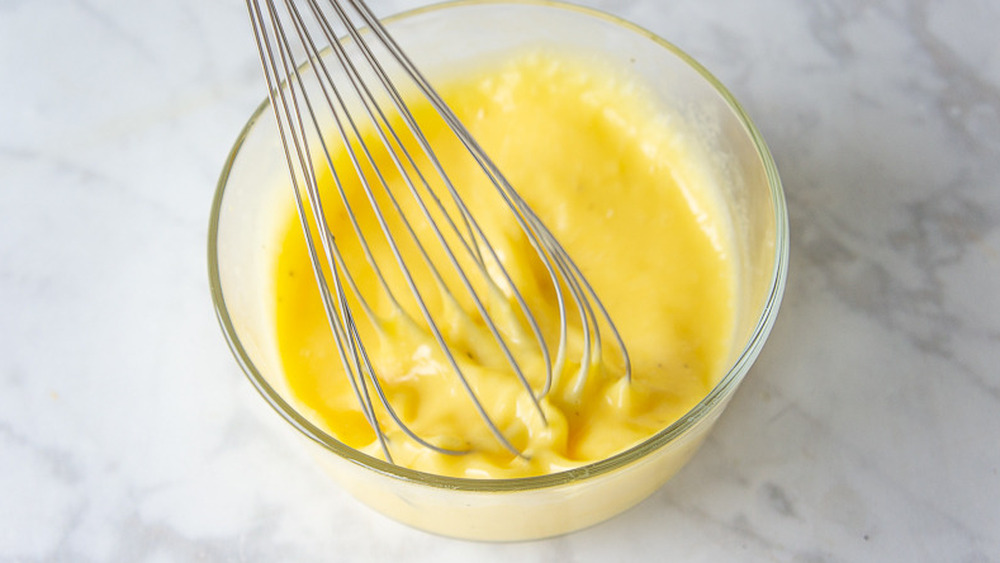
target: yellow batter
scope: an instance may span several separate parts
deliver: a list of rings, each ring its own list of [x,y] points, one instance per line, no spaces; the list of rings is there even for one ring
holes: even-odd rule
[[[454,82],[441,91],[453,109],[570,254],[599,295],[626,342],[633,365],[631,384],[622,377],[621,356],[606,345],[602,364],[589,373],[582,394],[574,393],[581,339],[578,321],[571,324],[570,340],[576,353],[542,402],[548,423],[539,417],[523,387],[511,373],[476,315],[461,314],[444,301],[425,267],[413,271],[441,329],[452,344],[485,407],[506,436],[524,455],[514,456],[494,439],[430,339],[378,230],[346,155],[335,155],[335,165],[381,266],[414,322],[398,312],[378,287],[344,214],[329,174],[321,178],[329,223],[356,280],[380,318],[375,327],[354,303],[360,329],[392,404],[415,432],[435,445],[472,451],[464,455],[443,455],[411,442],[381,410],[379,414],[395,463],[432,473],[478,478],[535,476],[586,464],[622,450],[666,427],[697,403],[717,381],[729,357],[734,309],[733,269],[727,232],[692,150],[657,112],[640,87],[612,71],[551,54],[531,53]],[[336,437],[351,446],[381,458],[381,451],[343,371],[318,295],[297,217],[290,207],[276,264],[277,340],[289,385],[296,399]],[[428,106],[416,103],[415,114],[449,174],[491,240],[542,327],[553,353],[558,339],[558,317],[549,278],[493,190]],[[542,388],[541,357],[530,336],[512,330],[508,335],[534,389]],[[507,328],[517,323],[507,296],[487,299]],[[439,264],[446,264],[426,226],[413,225]],[[375,151],[380,171],[394,169],[387,152]],[[399,197],[409,217],[420,217],[410,197]],[[441,268],[450,287],[461,288],[448,267]],[[457,290],[460,307],[471,310],[470,300]],[[368,133],[369,146],[378,145],[373,131]],[[412,257],[416,247],[409,243],[403,250]],[[387,181],[399,184],[399,176],[390,172]],[[405,186],[397,185],[394,193],[407,194]],[[397,219],[391,226],[404,239]],[[493,295],[477,282],[481,295]]]

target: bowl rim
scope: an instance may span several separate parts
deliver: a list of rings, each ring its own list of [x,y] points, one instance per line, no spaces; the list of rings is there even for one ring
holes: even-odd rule
[[[240,340],[227,308],[220,277],[217,239],[221,207],[232,168],[251,130],[268,112],[269,102],[266,98],[256,109],[239,134],[226,160],[216,188],[210,213],[208,244],[208,269],[211,294],[216,315],[231,351],[247,377],[269,405],[303,435],[345,460],[380,474],[410,483],[444,489],[472,492],[528,491],[551,488],[598,477],[638,461],[673,442],[702,421],[733,393],[759,354],[776,318],[787,278],[789,243],[787,210],[781,182],[772,156],[762,136],[746,112],[727,88],[696,60],[676,46],[641,26],[600,10],[553,0],[452,0],[408,10],[383,19],[387,24],[439,11],[470,6],[515,4],[567,10],[603,20],[644,37],[669,51],[702,76],[724,100],[744,127],[760,158],[767,179],[775,221],[774,264],[767,297],[760,311],[757,322],[739,355],[719,382],[695,405],[670,425],[639,443],[604,459],[559,472],[527,477],[486,479],[444,476],[401,467],[351,448],[306,419],[274,389],[257,369]]]

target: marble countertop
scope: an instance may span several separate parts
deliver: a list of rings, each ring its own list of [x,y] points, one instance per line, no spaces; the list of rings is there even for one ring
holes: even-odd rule
[[[587,0],[583,2],[641,24],[687,50],[729,86],[767,138],[784,180],[792,230],[790,273],[783,308],[765,350],[702,450],[678,476],[637,508],[596,527],[555,539],[519,544],[470,543],[431,536],[397,524],[357,503],[320,472],[288,428],[255,393],[232,358],[213,314],[205,263],[208,214],[217,178],[230,145],[264,93],[243,3],[235,0],[49,1],[0,0],[0,369],[0,561],[267,561],[271,560],[526,561],[671,560],[694,561],[1000,561],[1000,75],[1000,4],[992,1],[714,0],[697,2]],[[414,0],[371,0],[385,15],[422,4]]]

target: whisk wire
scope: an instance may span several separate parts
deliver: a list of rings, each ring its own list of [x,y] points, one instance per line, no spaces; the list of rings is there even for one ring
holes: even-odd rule
[[[305,31],[300,14],[294,4],[286,1],[286,6],[295,16],[293,20],[302,45],[310,54],[311,59],[317,63],[312,66],[319,84],[328,103],[333,105],[326,85],[329,84],[351,129],[384,189],[392,197],[385,179],[374,160],[327,68],[319,50]],[[409,437],[424,446],[444,454],[461,454],[469,451],[445,448],[432,444],[415,433],[403,421],[394,409],[376,375],[375,370],[357,331],[357,325],[352,322],[349,327],[351,337],[349,351],[353,358],[363,361],[363,371],[361,363],[355,362],[355,369],[366,376],[384,408],[399,428]],[[343,203],[368,260],[385,292],[400,312],[402,308],[391,290],[370,250],[354,215],[342,183],[337,175],[335,181]],[[355,172],[364,186],[370,202],[377,214],[384,233],[392,245],[394,254],[399,258],[399,251],[389,233],[377,202],[372,195],[371,188],[355,153],[348,151]],[[374,320],[375,315],[365,301],[362,293],[353,280],[341,254],[337,252],[335,257],[356,297],[364,304],[364,311]],[[314,116],[310,111],[323,152],[332,175],[337,174],[321,128]],[[334,117],[342,139],[347,147],[350,143],[339,114],[335,110]],[[326,33],[330,34],[329,27],[320,16],[315,2],[309,1],[310,9],[316,14]],[[349,65],[350,61],[337,42],[332,42],[337,48],[337,55],[342,65]],[[364,377],[359,378],[368,410],[373,412]],[[414,235],[420,251],[429,265],[434,266]],[[404,263],[400,259],[400,266],[406,274],[406,279],[411,279]],[[410,286],[415,296],[423,303],[416,286]],[[387,447],[383,447],[387,459],[392,460]],[[355,72],[349,75],[353,83],[357,84]],[[321,223],[329,233],[328,223],[323,219]],[[320,67],[327,81],[323,81],[319,73]],[[373,324],[380,332],[383,327],[378,323]],[[443,284],[436,269],[433,274]],[[346,301],[341,303],[341,308],[348,309]],[[384,435],[380,435],[380,439],[384,445]],[[394,205],[399,210],[399,206],[393,198]],[[405,222],[405,216],[399,211],[401,217]],[[412,231],[407,222],[408,230]]]
[[[297,136],[284,124],[293,122],[290,107],[285,98],[285,92],[278,87],[278,70],[271,44],[266,38],[260,7],[248,0],[247,3],[256,42],[268,88],[268,93],[275,115],[281,142],[293,186],[299,194],[295,163],[290,151],[289,136],[298,157],[299,164],[303,169],[307,166],[305,156]],[[343,341],[344,335],[334,317],[335,308],[329,287],[325,284],[317,284],[329,323],[334,329],[334,335],[338,348],[341,352],[341,361],[346,374],[354,374],[349,364],[351,356],[345,352]],[[350,377],[351,386],[361,405],[364,417],[375,430],[383,450],[387,456],[387,460],[391,458],[374,414],[369,407],[370,401],[364,399],[354,377]],[[304,230],[304,237],[310,259],[314,272],[322,271],[312,234],[309,230]],[[297,196],[294,200],[298,214],[304,222],[305,212],[303,203]],[[343,297],[343,291],[337,286],[338,297]],[[308,175],[303,175],[304,181],[309,182]],[[273,10],[273,6],[268,5],[269,11]]]
[[[466,287],[478,310],[504,354],[511,367],[524,385],[528,385],[521,369],[492,319],[479,299],[465,273],[435,223],[398,157],[397,152],[403,153],[415,170],[419,172],[418,168],[368,89],[359,79],[359,74],[339,43],[333,43],[338,59],[349,73],[351,79],[358,91],[364,93],[363,101],[370,118],[388,130],[395,144],[389,140],[380,127],[376,130],[395,165],[406,182],[437,236],[449,258],[453,267]],[[472,391],[464,374],[432,316],[394,239],[369,184],[361,171],[356,158],[352,155],[355,168],[364,185],[367,196],[381,228],[430,331],[443,351],[450,366],[458,376],[482,417],[487,420],[494,435],[510,452],[520,455],[492,422],[478,398]],[[446,284],[418,238],[381,172],[376,166],[370,151],[359,134],[358,142],[403,224],[439,287],[447,288]],[[545,416],[537,399],[533,399],[536,408],[544,423]],[[321,58],[318,66],[322,66],[329,84],[333,84]],[[362,43],[360,36],[355,36],[364,51],[370,54],[370,50]],[[351,125],[357,136],[357,129],[351,119]],[[324,150],[330,162],[329,154],[324,142]],[[381,394],[381,388],[375,380],[374,384]],[[337,99],[342,102],[342,98],[336,93]],[[311,7],[316,10],[314,3],[310,2]],[[452,299],[450,291],[444,291]],[[308,48],[304,39],[303,46]],[[301,25],[295,25],[301,31]]]
[[[319,265],[316,249],[304,217],[305,213],[300,199],[295,198],[308,241],[308,247],[330,325],[342,359],[342,366],[348,375],[355,394],[362,406],[365,417],[378,435],[384,455],[391,461],[391,456],[376,417],[365,379],[369,380],[384,407],[396,424],[411,438],[442,453],[465,453],[465,450],[452,450],[435,446],[424,440],[411,431],[395,412],[379,382],[359,336],[343,290],[337,266],[347,269],[328,229],[323,228],[327,225],[312,163],[312,153],[305,139],[305,128],[302,122],[302,112],[295,91],[296,83],[300,92],[305,90],[300,73],[291,71],[288,53],[292,50],[287,42],[285,31],[276,14],[273,4],[269,4],[268,8],[286,79],[290,94],[286,97],[284,90],[276,87],[278,67],[269,43],[263,41],[262,56],[271,63],[265,72],[273,98],[275,94],[279,100],[272,100],[277,113],[278,101],[283,109],[285,121],[281,121],[282,115],[278,115],[279,126],[296,193],[300,193],[297,178],[294,172],[295,165],[289,153],[287,137],[291,137],[306,186],[306,192],[317,223],[323,229],[325,236],[321,237],[339,300],[335,307],[325,278]],[[420,296],[392,238],[386,231],[394,252],[436,338],[445,351],[452,366],[460,376],[467,391],[476,404],[477,409],[490,426],[494,434],[512,453],[520,455],[491,421],[462,374]],[[320,137],[319,143],[326,158],[332,174],[336,173],[309,97],[303,97],[308,113]],[[288,8],[294,15],[292,20],[300,36],[304,36],[300,16],[293,5]],[[260,11],[253,11],[255,24],[261,24]],[[343,195],[343,189],[338,177],[334,180]],[[295,123],[287,133],[283,124]],[[335,114],[339,128],[343,134],[343,125]],[[351,284],[354,291],[361,295],[352,279]],[[384,219],[378,211],[380,222],[385,227]],[[355,166],[359,166],[357,160],[352,153]],[[339,311],[340,319],[336,319],[335,310]],[[370,198],[371,194],[370,186],[366,186]],[[371,259],[372,265],[377,268],[377,263]],[[329,93],[323,92],[329,102]],[[441,284],[440,275],[435,274]],[[352,128],[357,132],[352,120]],[[385,187],[384,179],[379,179]],[[338,92],[336,97],[342,101]],[[388,289],[383,278],[382,283]],[[433,267],[428,257],[428,263]]]

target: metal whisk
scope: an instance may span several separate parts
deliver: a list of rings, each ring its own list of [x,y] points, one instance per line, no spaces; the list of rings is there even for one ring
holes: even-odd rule
[[[414,266],[429,272],[444,295],[462,295],[475,311],[468,311],[487,329],[510,370],[531,397],[537,414],[545,420],[542,401],[567,364],[567,325],[579,322],[584,342],[573,388],[581,390],[591,369],[603,360],[602,328],[609,330],[626,378],[631,376],[626,346],[599,299],[577,266],[361,0],[246,0],[295,198],[295,202],[323,305],[345,373],[388,462],[393,460],[383,424],[395,424],[414,441],[443,454],[462,454],[470,451],[434,445],[411,430],[394,409],[368,354],[356,321],[363,316],[379,323],[358,286],[326,221],[332,205],[350,221],[374,277],[402,314],[406,314],[386,280],[385,268],[397,268],[422,321],[492,435],[512,454],[523,457],[487,413],[435,319],[412,273]],[[539,324],[488,238],[454,186],[405,101],[402,84],[427,99],[496,190],[548,274],[559,315],[559,342],[547,343]],[[501,286],[545,363],[544,384],[532,388],[507,335],[489,310],[483,291],[499,295]],[[347,154],[377,224],[379,232],[364,232],[357,219],[358,211],[345,195],[340,171],[334,170],[334,154]],[[362,138],[365,131],[373,131],[406,188],[392,187],[372,156],[371,137]],[[382,237],[394,258],[393,264],[377,263],[370,248],[371,237]],[[333,176],[340,198],[321,197],[319,177]],[[397,197],[411,197],[421,212],[407,216]],[[431,241],[418,239],[413,224],[430,225]],[[445,268],[457,275],[457,287],[448,287],[441,273]],[[427,244],[438,245],[439,264],[432,259]],[[400,233],[389,230],[389,217],[403,226]],[[443,186],[443,197],[430,188],[432,183]],[[377,418],[377,404],[390,419]],[[402,247],[417,249],[408,255]]]

